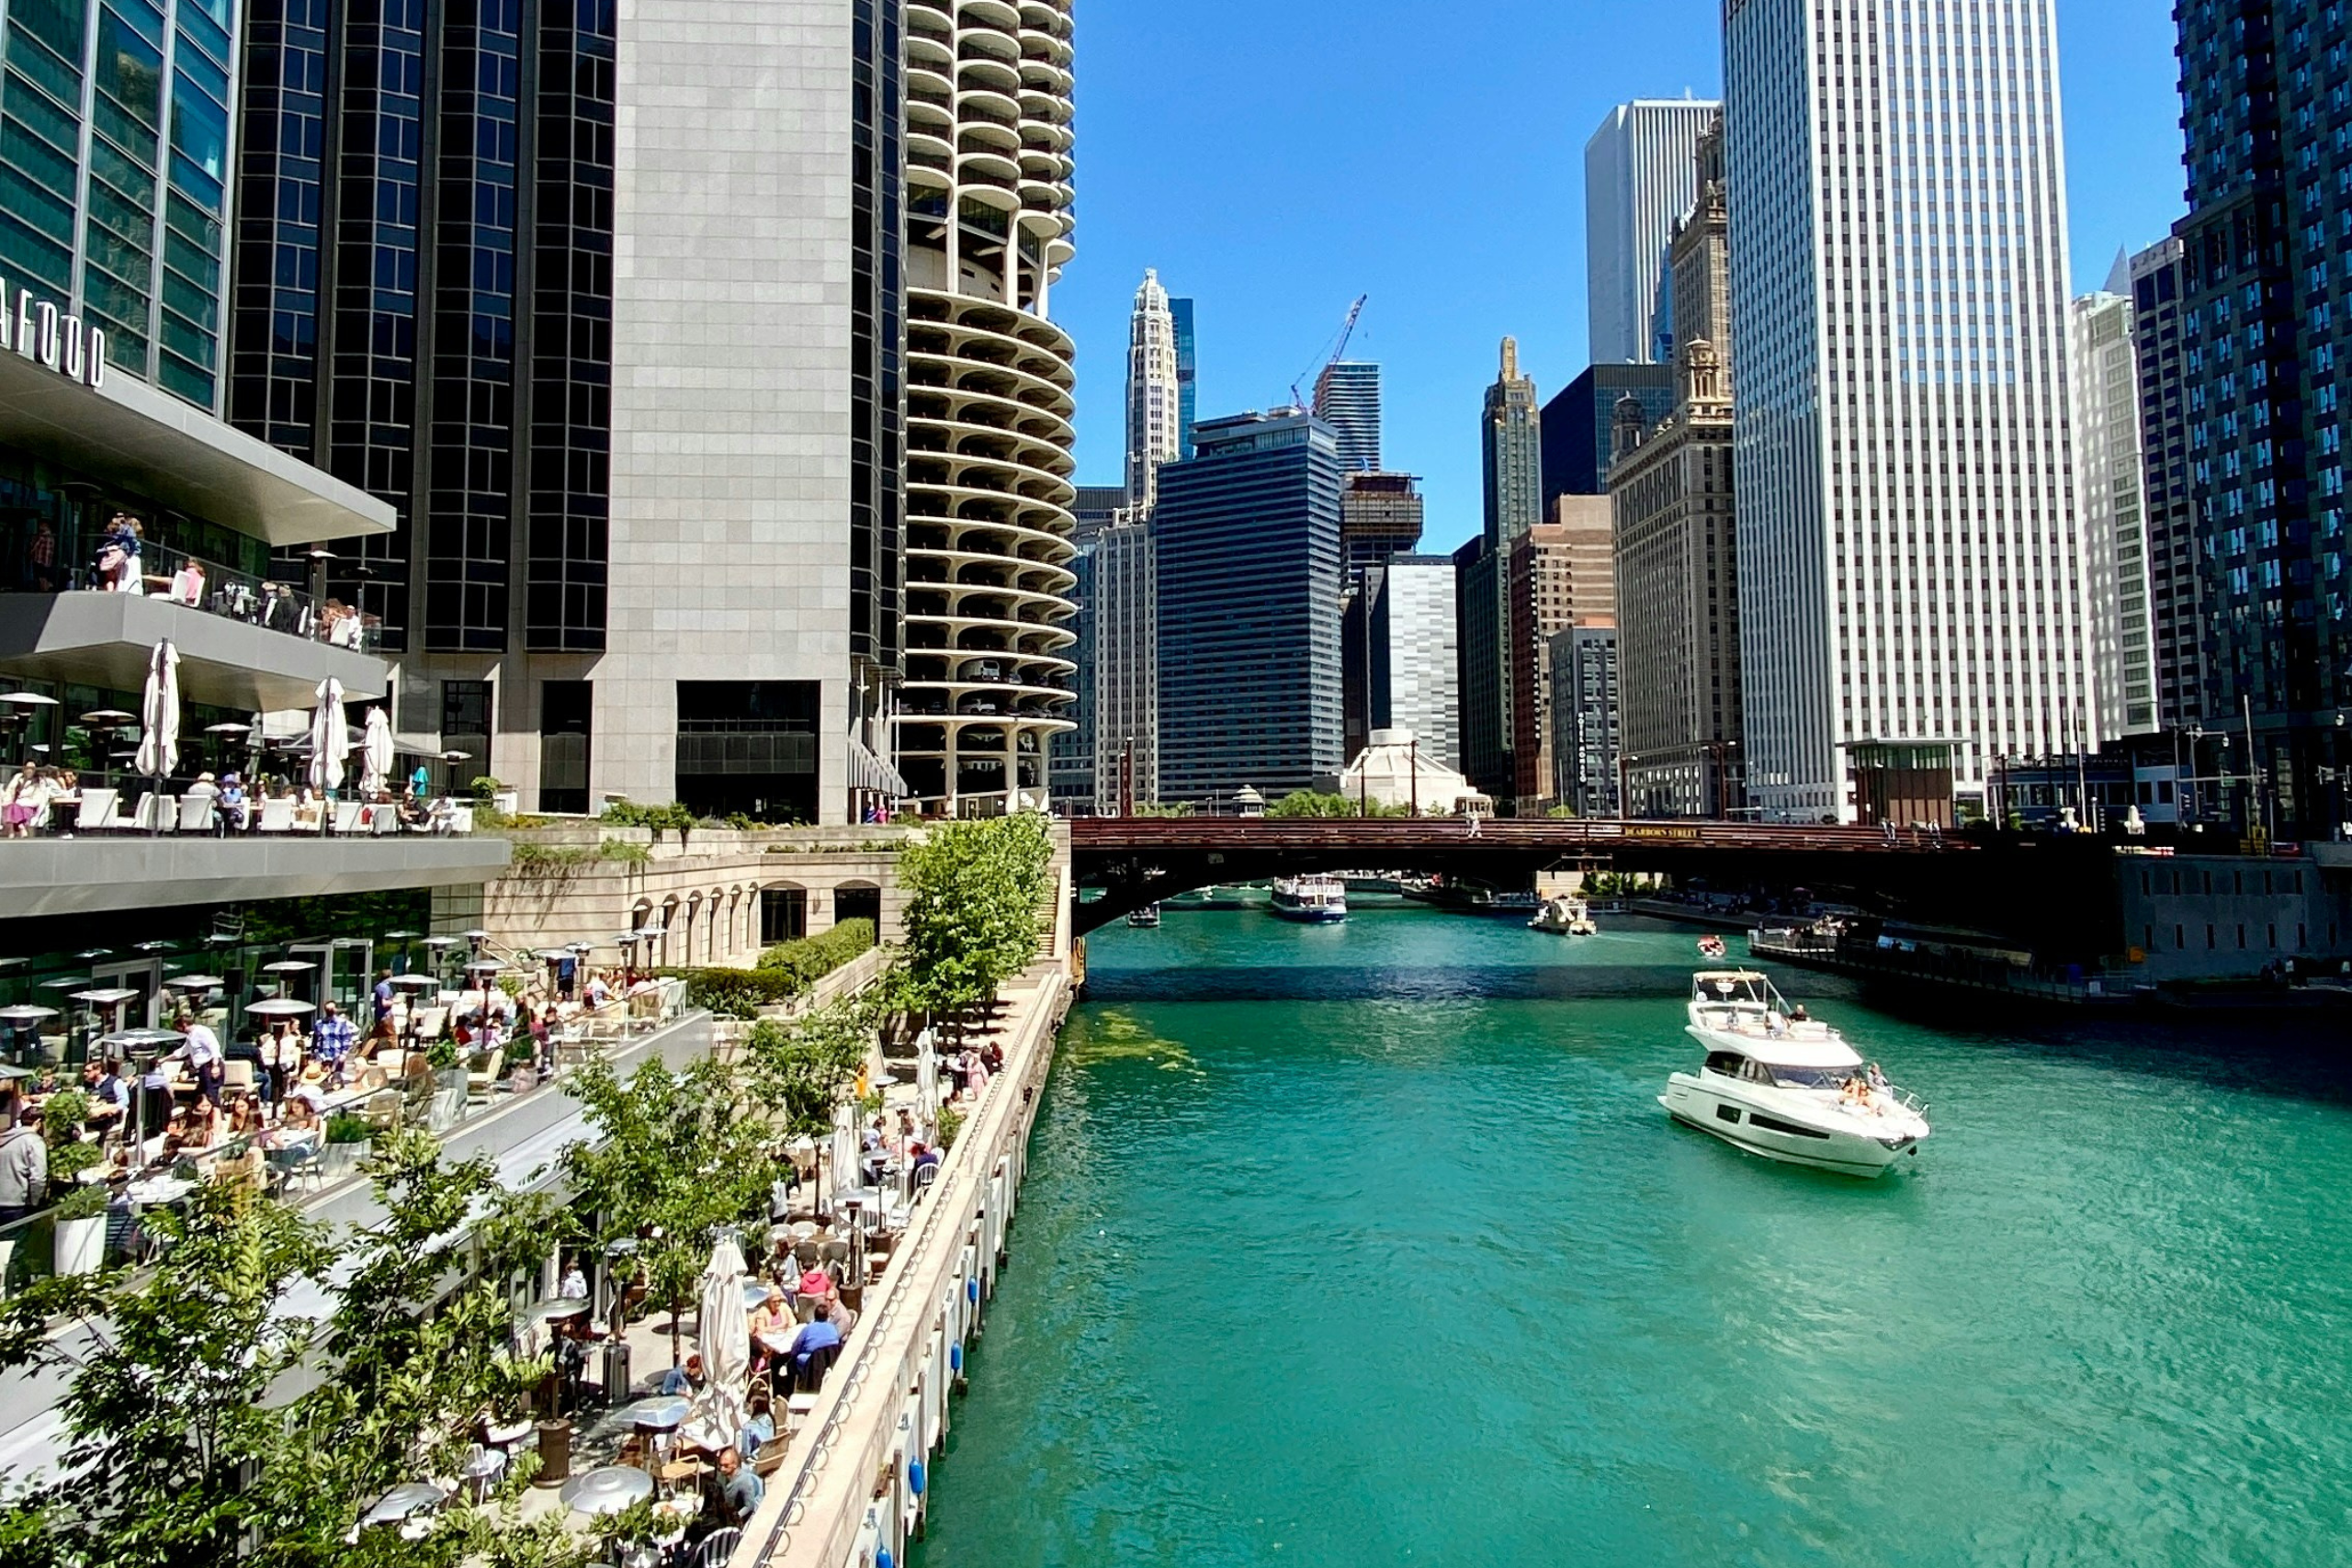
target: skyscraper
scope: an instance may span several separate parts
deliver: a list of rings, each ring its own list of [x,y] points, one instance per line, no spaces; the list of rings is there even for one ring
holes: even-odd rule
[[[2142,457],[2159,724],[2164,728],[2184,728],[2204,717],[2204,655],[2195,521],[2188,454],[2188,428],[2182,322],[2183,246],[2177,238],[2168,238],[2132,257],[2134,348],[2139,375]]]
[[[2072,336],[2076,489],[2088,572],[2099,733],[2108,738],[2153,731],[2157,724],[2137,368],[2133,344],[2133,313],[2127,266],[2120,255],[2109,289],[2083,296],[2073,303]]]
[[[1504,561],[1509,634],[1515,659],[1510,673],[1512,705],[1510,740],[1513,770],[1510,796],[1520,815],[1534,815],[1553,802],[1554,772],[1550,645],[1554,635],[1582,620],[1613,617],[1617,607],[1611,549],[1611,513],[1606,497],[1572,497],[1556,502],[1553,516],[1515,537]]]
[[[2226,4],[2177,6],[2189,213],[2174,230],[2181,243],[2181,345],[2188,424],[2188,491],[2199,551],[2207,723],[2252,729],[2268,817],[2280,833],[2309,833],[2347,814],[2340,773],[2352,760],[2352,733],[2337,722],[2352,704],[2352,554],[2346,549],[2344,423],[2336,365],[2352,346],[2352,293],[2344,270],[2347,242],[2335,222],[2352,171],[2352,147],[2344,141],[2340,63],[2352,44],[2352,16],[2318,0],[2232,0]]]
[[[1368,575],[1371,728],[1408,728],[1415,734],[1421,755],[1451,768],[1458,766],[1458,684],[1456,675],[1455,575],[1452,561],[1444,557],[1393,555]]]
[[[1341,502],[1345,581],[1351,590],[1362,582],[1367,570],[1394,555],[1409,553],[1418,547],[1424,528],[1424,503],[1413,475],[1381,472],[1351,472],[1344,475]]]
[[[1077,639],[1064,651],[1073,665],[1069,682],[1074,699],[1066,711],[1074,727],[1048,738],[1049,786],[1054,801],[1081,811],[1095,810],[1094,651],[1098,637],[1093,608],[1096,603],[1094,547],[1102,533],[1124,516],[1125,502],[1125,483],[1107,486],[1078,486],[1072,512],[1074,521],[1071,540],[1078,553],[1069,565],[1076,580],[1068,594],[1080,612],[1072,623]]]
[[[81,359],[95,341],[107,369],[159,387],[210,414],[220,412],[223,362],[220,327],[227,310],[227,230],[235,146],[232,79],[239,73],[238,7],[227,0],[164,0],[104,6],[67,0],[11,7],[0,42],[0,107],[6,115],[5,156],[0,156],[0,271],[13,312],[21,295],[31,297],[28,313],[59,346],[59,358]]]
[[[1381,470],[1382,429],[1380,366],[1374,362],[1334,361],[1318,373],[1313,397],[1313,412],[1338,433],[1343,472],[1351,473]]]
[[[1690,209],[1694,191],[1693,152],[1721,107],[1711,100],[1635,100],[1611,109],[1588,141],[1585,157],[1589,352],[1593,364],[1671,361],[1673,298],[1665,285],[1667,247],[1676,220]]]
[[[1619,813],[1621,724],[1619,632],[1613,616],[1583,616],[1553,636],[1549,648],[1553,798],[1579,817],[1610,817]]]
[[[1501,802],[1517,792],[1511,752],[1515,727],[1514,684],[1532,676],[1520,667],[1535,657],[1533,649],[1513,644],[1509,558],[1513,544],[1542,518],[1542,436],[1535,385],[1520,372],[1515,338],[1501,342],[1498,378],[1486,391],[1481,424],[1483,531],[1457,554],[1463,769],[1480,791]]]
[[[1138,804],[1157,801],[1159,730],[1157,570],[1152,520],[1125,513],[1095,537],[1087,554],[1089,578],[1081,604],[1090,645],[1086,689],[1081,694],[1091,733],[1095,809],[1103,814],[1119,810],[1125,791]]]
[[[1182,401],[1179,373],[1177,328],[1167,295],[1154,270],[1148,270],[1132,306],[1127,368],[1125,478],[1127,506],[1148,516],[1156,500],[1156,476],[1161,465],[1180,459],[1182,448]]]
[[[1309,413],[1246,414],[1201,423],[1196,431],[1196,457],[1165,469],[1153,525],[1158,568],[1159,678],[1159,785],[1163,799],[1207,804],[1225,801],[1246,784],[1272,799],[1338,773],[1342,765],[1342,677],[1340,638],[1340,471],[1335,434]]]
[[[1698,192],[1670,246],[1670,285],[1686,332],[1675,354],[1679,395],[1671,416],[1654,422],[1638,398],[1621,398],[1610,473],[1619,601],[1615,651],[1625,809],[1632,815],[1719,817],[1741,803],[1742,705],[1738,622],[1733,377],[1718,338],[1729,339],[1727,218],[1720,119],[1697,149]]]
[[[1593,364],[1544,405],[1541,422],[1542,503],[1548,512],[1560,496],[1607,494],[1613,424],[1620,401],[1630,394],[1640,402],[1645,422],[1653,423],[1667,418],[1676,405],[1679,374],[1670,363],[1650,364]]]
[[[2087,584],[2073,493],[2066,328],[2068,257],[2052,0],[1927,0],[1897,13],[1875,0],[1743,0],[1724,11],[1732,316],[1739,322],[1736,430],[1744,720],[1749,795],[1773,817],[1855,817],[1851,749],[1914,769],[1948,756],[1959,794],[1975,803],[1999,758],[2053,752],[2093,739]]]
[[[1195,454],[1194,433],[1197,411],[1197,350],[1193,300],[1189,298],[1170,298],[1170,308],[1175,330],[1180,409],[1180,459],[1188,460]]]
[[[388,646],[403,651],[401,728],[459,746],[540,809],[588,809],[604,794],[833,822],[907,784],[931,801],[1044,788],[1042,738],[1065,726],[1071,347],[1045,317],[1051,275],[1069,255],[1067,7],[1040,7],[1032,25],[957,17],[928,0],[783,0],[771,27],[746,33],[734,11],[697,0],[654,21],[606,9],[458,17],[288,12],[267,0],[248,47],[235,297],[235,419],[395,503],[400,531],[337,552],[329,586],[381,618]],[[1001,152],[956,153],[955,52],[964,41],[992,59],[1034,57],[1039,83],[1010,126],[976,126],[974,138],[1018,143],[1021,198],[997,203]],[[909,777],[893,770],[881,711],[897,682]],[[959,717],[967,695],[1004,710]],[[781,90],[795,114],[763,108]]]

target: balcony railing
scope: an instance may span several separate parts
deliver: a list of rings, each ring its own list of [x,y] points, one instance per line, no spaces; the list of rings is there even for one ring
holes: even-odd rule
[[[380,618],[333,597],[319,598],[281,580],[249,575],[152,540],[142,540],[135,571],[121,589],[102,583],[96,563],[99,546],[85,535],[43,542],[21,565],[17,583],[25,592],[135,592],[229,619],[366,653],[375,653],[380,641]]]

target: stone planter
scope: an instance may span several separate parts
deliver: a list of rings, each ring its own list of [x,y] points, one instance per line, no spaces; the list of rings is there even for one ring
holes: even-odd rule
[[[61,1277],[97,1273],[104,1262],[107,1219],[103,1213],[89,1218],[60,1220],[54,1225],[54,1272]]]
[[[520,814],[520,791],[495,791],[492,796],[492,805],[510,818]]]

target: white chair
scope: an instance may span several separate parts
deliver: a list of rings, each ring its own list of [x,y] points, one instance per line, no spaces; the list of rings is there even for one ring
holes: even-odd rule
[[[396,835],[401,829],[401,820],[398,807],[384,803],[373,808],[371,819],[371,830],[377,836]]]
[[[177,831],[198,833],[209,832],[215,825],[216,796],[210,794],[192,795],[180,799],[177,815]]]
[[[470,805],[456,807],[452,831],[458,834],[469,834],[473,831],[474,822],[474,809]]]
[[[360,831],[365,803],[355,799],[335,801],[333,831],[338,835],[355,834]]]
[[[172,823],[175,816],[176,805],[175,797],[156,792],[151,792],[140,799],[131,825],[138,831],[155,831]]]
[[[285,833],[290,831],[293,824],[294,803],[290,800],[279,798],[264,801],[261,806],[257,830],[266,833]]]
[[[122,826],[116,815],[119,792],[113,789],[84,788],[81,794],[76,823],[76,830],[85,832],[97,831]]]

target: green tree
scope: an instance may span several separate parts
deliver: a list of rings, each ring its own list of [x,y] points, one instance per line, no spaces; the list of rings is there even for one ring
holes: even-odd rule
[[[1265,816],[1272,818],[1338,818],[1363,817],[1385,818],[1412,816],[1409,805],[1390,806],[1364,797],[1331,793],[1295,791],[1267,806]]]
[[[776,1118],[781,1134],[821,1136],[831,1128],[834,1107],[871,1050],[877,1021],[872,1006],[856,998],[844,998],[796,1021],[763,1021],[752,1028],[744,1044],[744,1067],[752,1101]]]
[[[303,1523],[264,1546],[264,1554],[293,1563],[344,1562],[344,1539],[373,1500],[401,1483],[457,1472],[482,1416],[518,1416],[531,1390],[548,1371],[549,1359],[514,1355],[507,1286],[515,1276],[540,1269],[563,1234],[564,1210],[547,1195],[507,1191],[488,1157],[446,1164],[437,1139],[412,1129],[381,1143],[365,1168],[385,1216],[373,1226],[355,1232],[338,1268],[320,1382],[296,1404],[291,1454],[262,1483],[286,1492],[284,1514]],[[427,1543],[405,1542],[411,1562],[438,1562],[444,1552],[483,1549],[485,1524],[451,1515]],[[507,1476],[510,1491],[527,1482],[527,1469]]]
[[[300,1365],[311,1345],[311,1325],[282,1306],[288,1287],[326,1269],[331,1257],[322,1231],[240,1182],[199,1183],[182,1211],[153,1210],[147,1223],[169,1249],[167,1264],[136,1288],[126,1289],[126,1272],[43,1281],[0,1306],[0,1366],[62,1376],[65,1441],[44,1478],[0,1520],[8,1562],[66,1568],[132,1568],[232,1562],[244,1540],[277,1539],[288,1527],[273,1491],[247,1484],[252,1472],[281,1462],[287,1450],[287,1411],[266,1401],[272,1385]]]
[[[1046,906],[1054,894],[1052,834],[1042,818],[1025,813],[1003,818],[949,823],[933,829],[901,852],[899,872],[908,898],[903,970],[893,991],[912,1010],[955,1016],[993,998],[1002,985],[1026,969],[1035,957]]]
[[[594,1137],[568,1145],[560,1159],[582,1210],[600,1217],[600,1241],[632,1239],[652,1298],[670,1311],[673,1365],[682,1358],[682,1313],[694,1297],[712,1247],[724,1230],[760,1212],[774,1174],[766,1124],[747,1111],[740,1066],[714,1053],[675,1072],[658,1060],[647,1061],[625,1082],[598,1062],[573,1077],[567,1089],[581,1103]]]

